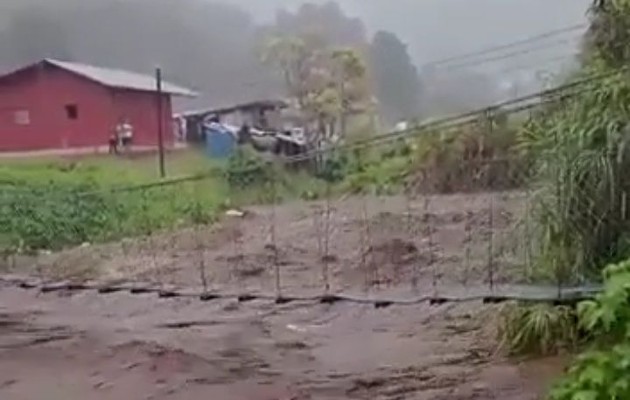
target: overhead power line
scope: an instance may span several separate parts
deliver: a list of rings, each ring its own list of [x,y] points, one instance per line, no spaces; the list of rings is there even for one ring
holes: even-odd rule
[[[564,28],[550,31],[541,34],[517,41],[501,45],[488,48],[478,51],[462,54],[431,62],[424,65],[426,67],[434,67],[455,62],[461,61],[480,56],[494,53],[533,43],[539,42],[557,36],[567,33],[583,30],[589,25],[585,24],[579,24]]]
[[[503,74],[511,73],[521,71],[531,70],[535,69],[540,70],[540,67],[572,60],[576,60],[580,53],[576,52],[568,54],[539,60],[535,63],[532,63],[524,65],[517,65],[503,69],[497,72]]]
[[[569,97],[589,90],[579,89],[584,85],[610,78],[628,71],[629,67],[623,67],[614,71],[600,74],[596,74],[565,84],[549,89],[488,106],[458,115],[447,117],[398,132],[391,132],[379,135],[360,141],[349,144],[345,144],[329,148],[312,151],[286,159],[287,164],[308,160],[318,155],[329,153],[332,151],[354,149],[416,136],[423,132],[433,129],[457,126],[471,122],[485,113],[490,113],[498,109],[513,107],[510,112],[520,111],[547,103],[539,99],[557,95],[562,97],[563,92],[567,96],[566,92],[576,88],[574,92],[567,93]]]
[[[570,44],[575,38],[567,39],[550,43],[543,46],[539,46],[503,54],[497,56],[489,57],[468,62],[444,66],[446,67],[440,67],[440,70],[451,71],[481,65],[513,58],[524,55],[530,54],[554,47],[560,44]]]

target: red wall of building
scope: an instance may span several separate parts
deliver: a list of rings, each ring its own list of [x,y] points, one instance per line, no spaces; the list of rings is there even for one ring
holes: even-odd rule
[[[14,75],[9,79],[0,81],[0,149],[10,151],[39,148],[48,148],[58,146],[58,141],[51,135],[44,134],[45,122],[41,110],[43,102],[42,93],[42,80],[37,69],[33,68]],[[29,115],[29,123],[22,125],[16,123],[14,114],[20,111],[26,111]]]
[[[128,118],[134,128],[134,145],[143,146],[156,146],[158,142],[157,102],[155,93],[112,89],[53,66],[40,64],[17,73],[0,79],[0,151],[22,151],[52,149],[91,148],[96,149],[106,147],[110,136],[114,131],[117,123],[124,117]],[[163,121],[165,144],[173,143],[170,96],[165,95],[163,99]],[[29,124],[17,124],[16,115],[17,111],[29,111]],[[75,119],[70,115],[67,107],[75,108],[76,112]]]
[[[107,146],[109,136],[112,129],[111,106],[108,89],[96,83],[55,67],[47,67],[42,91],[45,101],[41,108],[42,118],[46,122],[51,134],[57,138],[57,149]],[[68,118],[66,106],[76,106],[77,119]]]
[[[154,93],[124,90],[116,90],[111,92],[113,108],[112,117],[115,125],[121,121],[121,119],[127,118],[133,127],[134,135],[133,144],[140,146],[155,146],[158,142],[158,111],[157,95]],[[164,95],[162,101],[162,117],[163,135],[165,144],[170,146],[174,141],[174,137],[172,119],[172,113],[170,96]]]

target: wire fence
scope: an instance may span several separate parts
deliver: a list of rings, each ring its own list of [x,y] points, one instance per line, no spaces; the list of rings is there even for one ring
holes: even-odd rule
[[[553,186],[540,181],[539,165],[518,149],[513,126],[531,117],[538,109],[574,96],[582,86],[567,86],[564,92],[548,92],[424,126],[399,135],[383,135],[366,141],[297,157],[275,166],[258,165],[230,173],[243,180],[230,181],[222,202],[216,203],[216,179],[226,180],[226,171],[135,187],[106,190],[51,186],[32,188],[16,187],[1,191],[0,206],[3,227],[0,236],[5,270],[29,272],[45,279],[97,280],[101,282],[131,281],[163,290],[174,287],[194,289],[206,296],[230,294],[242,297],[266,295],[275,298],[345,295],[357,299],[386,298],[404,301],[421,298],[465,299],[491,295],[530,298],[550,298],[573,293],[575,285],[584,285],[590,278],[583,266],[560,254],[551,260],[547,246],[555,233],[545,215],[548,200],[561,202],[562,196],[542,197],[551,187],[563,191],[562,181]],[[309,170],[288,172],[286,165],[309,160],[321,153],[342,164],[340,178]],[[607,216],[569,215],[574,231],[584,236]],[[569,209],[588,214],[594,208],[576,203]],[[592,222],[580,225],[580,219]]]

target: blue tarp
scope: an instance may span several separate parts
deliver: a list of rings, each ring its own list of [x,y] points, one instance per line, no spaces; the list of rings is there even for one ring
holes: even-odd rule
[[[206,154],[212,158],[228,158],[233,152],[237,144],[236,138],[233,132],[229,128],[221,124],[214,123],[204,126],[206,146]]]

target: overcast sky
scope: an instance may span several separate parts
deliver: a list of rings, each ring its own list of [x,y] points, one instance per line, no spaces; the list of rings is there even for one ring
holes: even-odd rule
[[[365,21],[370,31],[381,29],[393,31],[409,44],[410,52],[419,66],[441,58],[477,50],[518,40],[547,31],[586,22],[586,13],[591,0],[337,0],[347,13],[359,17]],[[282,7],[295,8],[305,0],[223,0],[244,6],[260,21],[267,21],[273,18],[276,9]],[[571,45],[559,45],[545,51],[544,56],[549,58],[571,54]],[[326,0],[314,0],[320,2]]]

